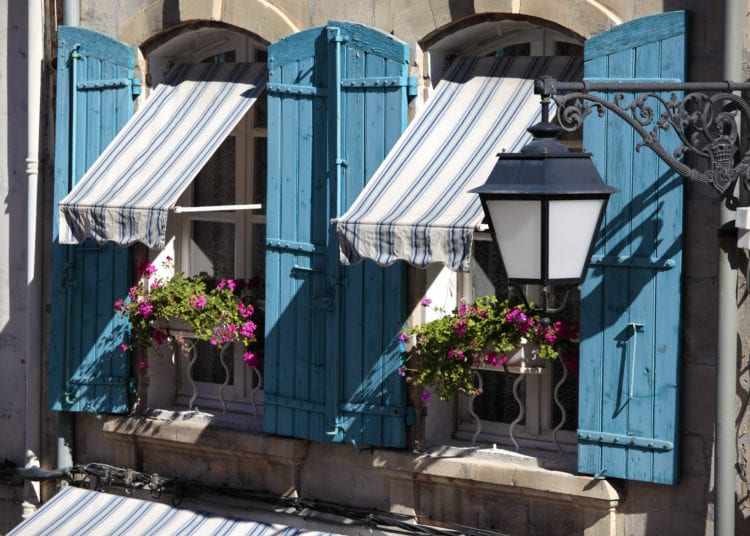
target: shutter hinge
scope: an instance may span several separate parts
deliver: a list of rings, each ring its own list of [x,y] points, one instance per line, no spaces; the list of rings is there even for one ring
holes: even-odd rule
[[[122,78],[124,79],[108,79],[92,80],[76,83],[76,89],[81,90],[115,89],[125,87],[132,86],[132,79]]]
[[[100,385],[119,386],[123,386],[127,384],[126,378],[121,378],[110,376],[90,376],[85,378],[75,377],[69,380],[69,385]]]
[[[670,269],[676,267],[676,261],[673,259],[663,259],[655,257],[621,256],[611,256],[593,255],[590,264],[593,266],[606,266],[625,267],[640,268],[663,269]]]
[[[291,269],[290,273],[291,277],[296,278],[303,277],[312,273],[322,273],[325,271],[309,267],[297,265],[295,264]]]
[[[327,89],[310,86],[276,83],[268,83],[266,87],[267,91],[271,93],[283,94],[300,95],[319,97],[323,97],[327,96]]]
[[[673,442],[653,438],[601,432],[582,430],[578,429],[577,436],[579,441],[604,444],[608,445],[621,446],[625,448],[633,447],[650,450],[661,451],[668,451],[674,448]]]
[[[131,86],[132,96],[135,97],[141,95],[142,91],[142,82],[140,78],[133,78],[131,82]]]
[[[331,442],[338,443],[343,443],[344,439],[344,434],[346,430],[343,424],[343,418],[339,416],[335,420],[333,430],[325,432],[325,435],[331,436]]]
[[[374,77],[354,79],[345,79],[341,80],[341,88],[375,88],[382,87],[386,88],[391,87],[404,87],[411,88],[412,84],[416,87],[416,77],[396,76],[389,77]]]

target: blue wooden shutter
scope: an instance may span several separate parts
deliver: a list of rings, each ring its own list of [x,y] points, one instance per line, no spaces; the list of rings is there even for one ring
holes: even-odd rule
[[[609,113],[604,118],[590,117],[584,127],[584,147],[593,153],[595,163],[607,183],[621,190],[610,199],[591,269],[582,288],[578,450],[579,471],[595,475],[670,484],[678,480],[681,281],[683,213],[683,181],[648,149],[634,150],[640,139],[627,123]],[[682,11],[641,18],[597,35],[584,43],[585,79],[614,81],[661,80],[684,81],[686,74],[686,15]],[[665,147],[676,146],[673,135],[661,135]]]
[[[403,447],[406,441],[406,385],[396,372],[401,359],[396,337],[405,317],[405,274],[403,266],[381,268],[369,262],[353,267],[342,267],[338,261],[338,242],[330,219],[346,211],[405,127],[408,54],[406,45],[381,32],[350,23],[330,22],[327,27],[300,32],[269,47],[269,147],[267,227],[265,389],[264,424],[268,432],[316,440]]]
[[[134,55],[130,47],[101,34],[86,29],[61,26],[58,30],[55,166],[49,368],[49,405],[54,410],[123,413],[128,410],[129,356],[119,348],[127,335],[127,325],[113,311],[114,300],[126,295],[130,284],[131,262],[128,249],[110,244],[101,246],[90,241],[74,246],[59,245],[57,204],[72,188],[133,113],[133,97],[139,87],[133,77]]]

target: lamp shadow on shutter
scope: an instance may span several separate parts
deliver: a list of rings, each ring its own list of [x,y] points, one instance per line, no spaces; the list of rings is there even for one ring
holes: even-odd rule
[[[661,270],[667,270],[674,266],[674,257],[682,252],[682,227],[671,244],[665,243],[660,237],[665,224],[662,204],[659,199],[674,190],[682,187],[684,179],[676,175],[671,171],[667,171],[655,182],[628,202],[611,218],[609,207],[596,242],[590,266],[590,274],[599,282],[596,287],[589,287],[588,293],[581,298],[583,307],[588,301],[601,299],[604,283],[602,276],[604,266],[625,269],[640,268],[653,270],[651,278],[629,278],[629,296],[635,296]],[[603,316],[598,329],[613,327]],[[612,321],[619,315],[611,315]],[[629,303],[622,303],[626,309]],[[635,250],[630,248],[637,243]],[[658,248],[658,255],[653,254]],[[634,220],[640,222],[633,225]],[[640,285],[640,289],[632,285]]]

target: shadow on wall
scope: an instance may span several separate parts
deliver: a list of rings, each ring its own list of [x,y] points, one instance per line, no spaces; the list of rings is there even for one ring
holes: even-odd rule
[[[7,17],[0,29],[2,56],[6,61],[3,70],[0,100],[0,115],[5,121],[0,127],[3,131],[0,144],[0,193],[3,204],[0,214],[0,332],[0,360],[3,364],[3,371],[0,377],[0,459],[7,459],[20,466],[24,465],[26,391],[25,387],[26,295],[26,209],[27,105],[27,34],[28,6],[26,2],[6,2],[1,9]],[[21,487],[0,486],[0,533],[4,533],[20,521],[21,511]],[[40,168],[40,180],[44,177]]]

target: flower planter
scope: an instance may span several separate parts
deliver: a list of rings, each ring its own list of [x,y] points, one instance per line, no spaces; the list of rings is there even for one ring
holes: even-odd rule
[[[516,374],[541,374],[550,361],[538,358],[538,346],[531,344],[523,344],[518,349],[507,353],[508,359],[503,365],[494,365],[486,363],[472,368],[479,370],[494,372],[508,372]]]

